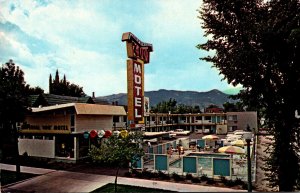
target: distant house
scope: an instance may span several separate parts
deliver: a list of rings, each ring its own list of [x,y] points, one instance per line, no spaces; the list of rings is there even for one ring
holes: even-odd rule
[[[212,108],[207,108],[205,109],[205,113],[223,113],[224,111],[224,109],[223,108],[215,107],[210,107]]]

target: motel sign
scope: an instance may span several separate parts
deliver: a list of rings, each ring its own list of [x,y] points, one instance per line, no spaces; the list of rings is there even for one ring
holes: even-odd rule
[[[134,127],[135,124],[143,123],[144,119],[144,64],[150,63],[150,54],[153,50],[152,44],[142,42],[134,35],[130,32],[126,32],[128,33],[123,33],[122,37],[122,41],[126,41],[127,55],[128,59],[127,60],[127,85],[128,107],[128,120],[131,124],[131,127]]]

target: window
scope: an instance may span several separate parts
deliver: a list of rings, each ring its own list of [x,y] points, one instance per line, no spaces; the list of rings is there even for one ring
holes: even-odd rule
[[[229,130],[230,132],[233,131],[237,130],[237,126],[229,126]]]
[[[44,139],[47,140],[53,140],[53,136],[45,136]]]
[[[55,139],[55,156],[62,157],[74,158],[74,137],[70,135],[57,135]]]
[[[148,122],[150,119],[150,117],[145,117],[146,121]]]
[[[229,121],[237,121],[237,115],[229,115],[228,118]]]
[[[119,116],[113,116],[113,122],[119,122]]]
[[[32,139],[34,137],[31,135],[24,135],[24,138],[27,139]]]
[[[74,132],[75,130],[75,116],[76,115],[72,114],[70,116],[70,123],[71,127],[70,125],[71,132]]]
[[[43,139],[43,136],[39,135],[35,135],[34,138],[35,139]]]
[[[70,118],[71,118],[71,127],[75,126],[75,115],[73,113]]]
[[[205,116],[205,120],[209,120],[210,121],[211,120],[211,116]]]
[[[196,116],[196,120],[202,120],[202,116]]]

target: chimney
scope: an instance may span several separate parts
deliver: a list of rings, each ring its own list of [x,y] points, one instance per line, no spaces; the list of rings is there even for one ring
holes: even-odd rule
[[[92,92],[92,98],[95,98],[95,92]]]

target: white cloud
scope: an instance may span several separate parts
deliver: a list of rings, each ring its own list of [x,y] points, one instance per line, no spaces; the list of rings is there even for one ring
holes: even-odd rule
[[[41,86],[48,92],[48,77],[51,72],[52,76],[58,68],[61,75],[65,74],[70,82],[80,85],[89,96],[94,90],[97,96],[123,92],[127,92],[126,67],[126,52],[125,43],[120,41],[123,32],[132,30],[143,41],[153,43],[154,51],[151,55],[151,63],[146,66],[145,83],[145,90],[156,90],[161,88],[187,90],[207,90],[224,86],[226,83],[219,83],[221,79],[216,69],[212,70],[209,64],[204,64],[198,60],[200,53],[194,46],[203,38],[197,11],[202,2],[197,0],[178,1],[174,0],[156,1],[136,1],[135,5],[148,6],[145,11],[141,11],[139,7],[135,7],[138,11],[131,11],[133,6],[126,5],[132,1],[124,1],[122,5],[115,5],[118,1],[73,1],[54,1],[46,5],[41,6],[35,1],[27,1],[17,0],[8,2],[0,0],[1,11],[0,22],[9,22],[19,27],[21,32],[33,39],[30,43],[40,47],[41,51],[37,55],[25,41],[10,34],[6,34],[0,30],[0,38],[3,39],[4,45],[0,45],[1,52],[17,61],[24,69],[27,82],[34,86]],[[47,43],[37,44],[38,38]],[[15,8],[11,9],[13,3]],[[0,60],[9,60],[4,58]]]
[[[99,94],[103,95],[110,94],[116,92],[126,92],[126,71],[125,73],[126,66],[125,62],[121,58],[117,58],[112,55],[83,50],[76,48],[67,48],[65,52],[61,53],[60,54],[61,59],[60,63],[66,65],[60,65],[60,72],[66,74],[68,80],[81,86],[83,86],[85,92],[90,95],[94,91]]]
[[[55,1],[47,6],[42,6],[38,7],[34,2],[28,1],[17,1],[16,4],[17,8],[9,14],[9,9],[4,9],[3,13],[7,21],[9,21],[17,25],[25,32],[40,39],[45,39],[52,43],[63,47],[66,44],[74,44],[77,42],[81,43],[85,42],[87,44],[92,43],[96,40],[97,42],[102,41],[106,41],[106,37],[113,33],[120,30],[118,26],[112,21],[100,12],[93,11],[93,4],[85,3],[82,1],[77,2],[63,1]],[[29,16],[27,18],[24,14],[24,11],[28,12]]]
[[[200,24],[200,20],[197,19],[198,13],[196,10],[200,7],[202,1],[189,1],[191,0],[184,1],[180,1],[167,0],[163,1],[157,1],[159,9],[159,12],[151,17],[149,23],[153,26],[152,31],[153,29],[153,35],[160,39],[164,39],[166,41],[178,41],[180,39],[190,39],[194,36],[200,36],[201,32]]]
[[[47,91],[48,84],[46,84],[48,79],[44,79],[49,75],[49,56],[44,54],[40,55],[33,55],[30,51],[27,46],[17,41],[8,35],[3,32],[0,32],[0,37],[1,41],[0,52],[4,54],[2,54],[1,63],[6,63],[9,59],[13,59],[16,64],[24,71],[25,81],[32,86],[39,86],[43,88]],[[46,81],[40,81],[44,80]]]

